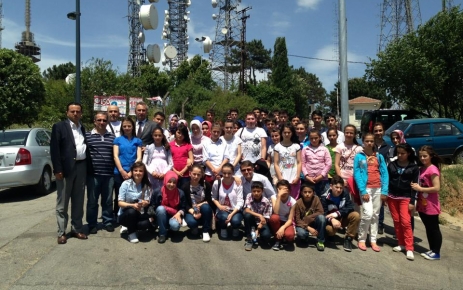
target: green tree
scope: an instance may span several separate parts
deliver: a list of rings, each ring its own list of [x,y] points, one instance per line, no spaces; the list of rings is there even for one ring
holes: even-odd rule
[[[287,54],[287,50],[286,46],[285,37],[277,37],[274,47],[274,54],[272,60],[272,69],[271,80],[273,85],[278,88],[283,92],[288,92],[291,86],[291,68],[290,68]]]
[[[326,102],[326,90],[324,89],[322,84],[316,75],[308,72],[302,67],[296,69],[292,68],[292,72],[291,87],[288,93],[294,101],[294,110],[296,114],[302,118],[309,118],[310,114],[310,109],[309,104],[319,104],[322,106],[324,106]]]
[[[212,89],[215,84],[212,78],[211,72],[209,68],[209,62],[201,57],[200,55],[195,55],[192,59],[182,62],[177,69],[172,72],[172,76],[173,80],[175,86],[179,86],[184,82],[191,79],[194,83],[199,85],[208,90]]]
[[[252,85],[248,85],[248,95],[254,99],[259,105],[266,108],[270,110],[277,109],[283,109],[287,110],[290,115],[295,114],[295,105],[291,96],[286,93],[286,94],[280,89],[275,86],[268,81],[260,81],[256,86]]]
[[[38,116],[37,125],[47,128],[51,128],[53,124],[57,122],[66,118],[65,113],[66,108],[67,104],[74,100],[74,86],[66,84],[64,80],[57,80],[52,79],[45,81],[45,85],[46,95],[41,109]]]
[[[0,129],[4,129],[14,124],[26,124],[30,126],[35,122],[45,97],[45,90],[39,67],[33,63],[31,59],[27,57],[8,49],[0,49]]]
[[[64,63],[57,66],[58,65],[52,65],[54,66],[50,67],[43,71],[43,77],[48,80],[65,80],[68,75],[76,72],[76,68],[74,64],[70,62],[66,63]]]
[[[415,34],[409,34],[398,40],[389,44],[385,50],[378,54],[378,60],[373,60],[367,66],[366,74],[369,80],[373,81],[388,92],[394,101],[424,112],[441,117],[448,117],[463,120],[463,100],[462,96],[463,88],[463,13],[458,6],[444,12],[440,12],[426,23],[418,28]]]
[[[256,71],[262,73],[267,70],[270,70],[272,67],[271,49],[266,49],[263,44],[261,40],[255,40],[255,39],[247,43],[246,49],[248,52],[248,56],[247,58],[249,62],[250,78],[252,84],[255,85],[257,84]]]

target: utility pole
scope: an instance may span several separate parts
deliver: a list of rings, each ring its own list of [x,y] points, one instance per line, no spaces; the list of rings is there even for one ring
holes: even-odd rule
[[[244,95],[246,92],[246,67],[245,68],[247,58],[246,43],[246,21],[250,16],[251,15],[246,15],[246,12],[251,9],[253,8],[251,7],[246,7],[237,13],[241,14],[241,18],[240,19],[242,23],[241,32],[241,52],[240,73],[239,85],[239,89]]]
[[[345,0],[339,0],[339,34],[340,70],[340,77],[341,99],[341,115],[342,127],[349,124],[348,91],[348,81],[347,58],[347,30],[346,7]]]

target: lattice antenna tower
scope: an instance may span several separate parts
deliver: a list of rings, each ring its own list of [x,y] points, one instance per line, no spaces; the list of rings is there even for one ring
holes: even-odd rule
[[[249,17],[251,16],[246,14],[248,10],[252,9],[252,7],[247,7],[237,12],[240,14],[241,26],[241,30],[240,49],[241,47],[240,55],[241,59],[240,64],[239,90],[244,94],[246,93],[246,82],[248,79],[248,73],[247,75],[248,70],[246,68],[246,64],[248,55],[246,47],[246,22]]]
[[[442,11],[447,11],[451,9],[454,5],[453,0],[442,0]]]
[[[2,0],[0,0],[0,50],[2,47],[2,30],[4,30],[4,27],[2,26],[3,12],[3,4]]]
[[[25,20],[26,30],[22,32],[21,41],[15,44],[15,51],[31,58],[34,63],[41,61],[41,48],[35,43],[34,38],[34,34],[30,30],[31,23],[30,0],[25,0]]]
[[[165,20],[162,35],[162,39],[167,40],[170,46],[166,46],[166,58],[165,62],[169,65],[171,70],[176,68],[184,61],[188,60],[188,52],[189,44],[188,27],[190,11],[186,11],[191,4],[191,0],[168,0],[169,9],[165,11]],[[169,57],[169,49],[173,49],[171,47],[176,48]]]
[[[144,0],[128,0],[128,13],[129,35],[129,50],[127,70],[132,76],[136,77],[140,76],[141,72],[141,66],[146,60],[146,51],[144,47],[144,34],[143,27],[139,18],[140,7],[144,4]]]
[[[241,21],[237,12],[237,8],[241,0],[212,0],[212,4],[213,8],[219,7],[219,15],[213,14],[213,19],[216,20],[216,28],[214,41],[212,50],[210,54],[211,67],[212,71],[212,76],[218,85],[222,86],[224,90],[228,90],[234,73],[240,71],[235,65],[230,62],[231,58],[232,48],[240,44]]]
[[[409,33],[413,33],[416,28],[421,24],[421,14],[418,0],[383,0],[382,4],[380,4],[381,16],[381,22],[380,27],[381,31],[378,52],[383,51],[390,42],[397,40],[404,35]]]

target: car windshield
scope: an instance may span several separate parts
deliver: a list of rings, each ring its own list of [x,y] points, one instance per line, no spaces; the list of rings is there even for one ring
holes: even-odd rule
[[[390,136],[391,133],[395,130],[402,130],[400,131],[404,132],[410,124],[408,123],[402,122],[400,121],[393,124],[393,125],[386,130],[385,134],[386,136]]]
[[[0,131],[0,146],[23,145],[25,145],[29,131]]]

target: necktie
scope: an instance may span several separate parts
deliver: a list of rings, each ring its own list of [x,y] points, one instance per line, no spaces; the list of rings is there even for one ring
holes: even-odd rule
[[[142,126],[143,122],[139,121],[141,122],[138,122],[139,128],[138,126],[137,136],[139,139],[142,133]]]

